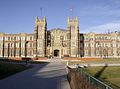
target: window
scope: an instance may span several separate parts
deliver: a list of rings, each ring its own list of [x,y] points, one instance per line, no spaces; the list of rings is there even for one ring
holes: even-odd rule
[[[16,41],[16,37],[14,37],[15,42]]]
[[[112,37],[112,40],[115,41],[116,39],[116,37]]]
[[[30,37],[30,40],[32,40],[32,37]]]
[[[32,43],[30,43],[30,48],[32,48]]]
[[[71,52],[72,55],[75,55],[76,54],[76,50],[74,49],[72,49]]]
[[[25,37],[21,37],[21,40],[25,40]]]
[[[72,34],[71,37],[72,40],[75,40],[75,35]]]
[[[60,38],[60,36],[56,36],[56,40],[59,40]]]
[[[66,40],[66,37],[64,35],[64,40]]]
[[[24,49],[21,50],[21,55],[24,56]]]
[[[105,39],[106,40],[108,40],[106,36]]]
[[[13,41],[13,37],[11,37],[11,41]]]
[[[50,34],[48,37],[48,40],[50,40]]]
[[[90,38],[90,40],[93,40],[93,38]]]
[[[17,40],[19,40],[19,37],[17,37]]]
[[[14,44],[11,44],[11,47],[14,48]]]
[[[21,47],[24,47],[25,44],[23,43],[21,43]]]
[[[85,43],[85,47],[88,47],[88,43]]]
[[[97,40],[98,40],[98,37],[94,38]]]
[[[108,42],[107,47],[110,47],[110,43],[109,44]]]
[[[16,47],[19,48],[19,43],[16,43]]]
[[[6,48],[8,48],[8,43],[5,43],[4,46]]]
[[[101,40],[101,37],[99,37],[98,40]]]
[[[88,55],[88,50],[85,50],[85,55]]]
[[[113,47],[116,47],[116,45],[117,44],[113,43]]]
[[[100,44],[96,43],[96,47],[99,47],[99,45]]]
[[[3,37],[0,37],[0,41],[4,40],[3,39]]]
[[[89,40],[89,38],[85,37],[85,40]]]
[[[71,33],[75,32],[75,26],[72,26],[71,29]]]
[[[94,47],[94,44],[92,43],[91,42],[90,47]]]
[[[37,28],[40,30],[42,30],[42,26],[41,25]]]
[[[6,40],[8,40],[6,36],[5,39]]]
[[[104,40],[104,37],[102,37],[102,40]]]
[[[120,47],[120,43],[118,43],[118,47]]]
[[[99,55],[100,51],[101,50],[96,50],[96,54]]]
[[[71,41],[71,46],[73,47],[77,46],[74,44],[76,43]]]
[[[80,47],[84,47],[83,44],[84,43],[80,43]]]
[[[19,50],[16,50],[16,54],[18,57],[19,53]]]
[[[82,35],[80,38],[81,42],[83,39]]]

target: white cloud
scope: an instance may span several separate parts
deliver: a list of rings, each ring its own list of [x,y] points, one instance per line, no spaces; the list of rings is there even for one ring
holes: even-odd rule
[[[84,30],[83,33],[95,32],[96,33],[107,33],[109,30],[111,32],[116,31],[120,31],[120,23],[109,23],[101,25],[91,27],[87,29]]]
[[[87,15],[94,16],[109,16],[116,17],[120,17],[119,13],[120,15],[120,0],[108,0],[108,2],[104,3],[98,3],[91,5],[89,5],[81,9],[81,15],[84,16],[89,16]]]

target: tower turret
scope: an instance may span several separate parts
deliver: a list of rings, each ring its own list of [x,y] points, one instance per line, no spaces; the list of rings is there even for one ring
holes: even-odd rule
[[[35,40],[36,38],[35,42],[36,40],[35,44],[37,44],[36,47],[35,52],[36,50],[36,55],[38,56],[42,56],[42,57],[46,56],[46,42],[47,36],[46,38],[47,25],[47,21],[45,15],[43,19],[38,19],[40,18],[36,17],[35,26],[35,33],[34,31],[35,35]]]
[[[79,24],[78,17],[77,17],[74,19],[70,19],[70,17],[68,17],[68,24],[67,37],[68,42],[66,43],[68,43],[67,47],[68,47],[67,51],[68,49],[68,53],[70,56],[77,57],[79,54]]]

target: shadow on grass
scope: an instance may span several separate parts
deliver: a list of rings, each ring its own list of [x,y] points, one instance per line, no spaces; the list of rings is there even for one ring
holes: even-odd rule
[[[15,74],[28,69],[32,67],[33,66],[28,66],[21,64],[14,64],[4,63],[0,63],[0,80],[1,80]]]
[[[100,77],[104,71],[108,66],[107,64],[103,67],[102,68],[102,69],[97,72],[94,76],[96,78],[100,78]]]

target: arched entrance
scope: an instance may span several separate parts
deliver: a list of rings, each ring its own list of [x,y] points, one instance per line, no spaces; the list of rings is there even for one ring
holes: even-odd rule
[[[54,50],[54,56],[57,57],[59,56],[59,50]]]

